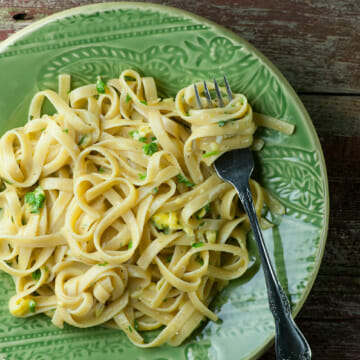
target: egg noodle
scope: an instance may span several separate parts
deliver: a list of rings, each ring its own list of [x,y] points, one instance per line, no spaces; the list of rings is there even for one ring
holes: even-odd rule
[[[122,330],[135,345],[142,347],[155,347],[167,342],[174,346],[181,344],[205,318],[216,321],[218,317],[208,306],[216,294],[232,279],[239,278],[247,269],[249,261],[246,245],[246,235],[250,227],[246,216],[239,206],[236,192],[232,186],[219,179],[212,167],[213,163],[224,151],[262,144],[253,140],[256,123],[290,133],[294,130],[292,125],[254,113],[245,96],[238,94],[222,108],[217,107],[217,100],[213,100],[214,108],[197,109],[193,85],[180,90],[175,98],[159,99],[153,77],[141,77],[136,71],[126,70],[120,76],[105,83],[99,77],[97,83],[70,90],[70,75],[59,75],[59,93],[49,90],[39,91],[32,100],[27,125],[5,132],[0,141],[0,174],[2,178],[0,198],[0,269],[13,276],[17,292],[9,301],[10,312],[15,316],[26,317],[41,313],[48,315],[56,326],[62,327],[64,322],[77,327],[89,327],[101,324]],[[251,187],[259,219],[265,202],[274,212],[283,213],[285,209],[252,179]],[[152,341],[145,342],[142,335],[146,330],[161,329]],[[55,115],[42,114],[45,100],[57,110]],[[207,103],[203,93],[203,83],[198,85],[204,107]],[[262,227],[272,226],[267,220],[261,219]]]

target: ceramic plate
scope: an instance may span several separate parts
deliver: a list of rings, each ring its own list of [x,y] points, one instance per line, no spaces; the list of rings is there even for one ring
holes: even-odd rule
[[[25,123],[30,99],[38,90],[47,88],[56,89],[58,73],[71,73],[74,87],[94,81],[97,75],[116,77],[124,68],[132,68],[155,79],[163,95],[174,96],[178,89],[196,81],[227,75],[233,90],[246,94],[256,111],[296,124],[296,133],[291,137],[267,129],[259,134],[267,143],[258,156],[255,177],[287,207],[287,214],[280,218],[269,213],[265,215],[277,224],[275,228],[264,231],[264,236],[279,279],[291,301],[293,314],[297,314],[309,293],[316,276],[324,249],[328,219],[328,189],[326,171],[320,144],[308,114],[294,91],[277,69],[257,50],[235,34],[203,18],[176,9],[149,4],[124,2],[92,5],[73,9],[51,16],[15,34],[0,45],[0,133]],[[0,274],[0,354],[7,360],[53,360],[57,359],[100,360],[112,359],[151,360],[225,360],[256,359],[271,343],[274,336],[274,324],[268,306],[265,284],[254,241],[249,234],[248,245],[251,257],[251,265],[245,276],[231,283],[211,304],[222,319],[222,323],[208,323],[198,330],[181,347],[173,348],[168,346],[144,350],[134,347],[121,332],[100,327],[89,329],[79,329],[68,326],[63,329],[56,328],[45,315],[28,319],[13,318],[9,313],[7,303],[14,290],[12,279],[5,274]]]

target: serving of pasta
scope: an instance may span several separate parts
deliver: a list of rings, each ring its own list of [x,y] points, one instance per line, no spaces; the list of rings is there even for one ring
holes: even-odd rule
[[[193,84],[180,90],[175,98],[159,98],[154,78],[141,76],[133,70],[125,70],[120,77],[104,82],[100,76],[96,83],[71,90],[69,75],[59,75],[59,91],[46,90],[38,92],[31,102],[28,121],[24,126],[7,131],[0,139],[0,173],[2,180],[0,190],[0,268],[13,277],[17,293],[9,300],[9,310],[14,316],[27,317],[44,312],[58,328],[65,323],[78,327],[89,327],[101,324],[122,330],[134,344],[140,347],[156,347],[166,342],[174,346],[181,344],[205,318],[215,321],[219,317],[208,307],[213,298],[229,281],[241,277],[248,268],[249,258],[246,246],[246,237],[250,227],[246,216],[239,205],[235,188],[219,179],[212,167],[213,162],[226,151],[250,146],[261,147],[261,140],[254,141],[256,126],[267,126],[290,134],[294,129],[290,124],[254,113],[245,96],[238,94],[222,108],[215,106],[211,108],[197,109]],[[276,213],[284,213],[284,208],[255,181],[250,182],[258,217],[264,229],[273,225],[260,215],[265,202]],[[160,329],[150,342],[144,342],[144,331]],[[44,102],[50,102],[56,111],[53,115],[43,114]],[[203,91],[203,83],[197,83],[198,90]],[[207,103],[205,96],[200,94],[205,107]]]

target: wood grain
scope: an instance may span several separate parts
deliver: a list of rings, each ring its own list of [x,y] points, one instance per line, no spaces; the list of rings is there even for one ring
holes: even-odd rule
[[[307,0],[303,1],[289,0],[256,1],[252,0],[233,1],[229,0],[171,0],[151,2],[178,7],[206,17],[229,28],[252,43],[275,63],[299,93],[314,123],[322,145],[326,161],[329,179],[331,209],[328,239],[322,265],[312,291],[296,320],[311,344],[315,360],[354,360],[360,357],[360,210],[360,49],[360,0]],[[76,6],[99,2],[86,0],[0,0],[0,41],[21,28],[49,14]],[[270,349],[260,360],[275,359],[274,349]],[[14,16],[21,19],[14,21]]]
[[[275,0],[267,1],[241,0],[169,0],[165,1],[153,0],[152,2],[181,8],[206,17],[229,28],[249,41],[262,51],[280,69],[297,91],[306,92],[349,93],[360,94],[360,0],[339,0],[335,1],[321,0],[309,0],[305,1],[291,0]],[[40,18],[58,11],[76,6],[95,3],[100,1],[80,0],[0,0],[0,41],[4,39],[10,34]],[[13,16],[19,13],[26,13],[28,20],[14,20]]]

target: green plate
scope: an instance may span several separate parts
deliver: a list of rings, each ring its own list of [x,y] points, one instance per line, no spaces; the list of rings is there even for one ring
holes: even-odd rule
[[[291,301],[293,314],[297,314],[310,291],[319,268],[325,244],[328,221],[328,187],[325,164],[318,138],[307,112],[292,88],[276,68],[257,50],[235,34],[205,19],[180,10],[151,4],[122,2],[85,6],[56,14],[32,25],[12,36],[0,45],[0,132],[25,123],[30,100],[36,91],[46,88],[56,89],[58,73],[70,73],[73,78],[73,86],[93,82],[98,74],[115,78],[124,68],[132,68],[156,79],[161,93],[173,96],[181,88],[193,82],[226,74],[233,89],[246,94],[255,110],[295,124],[297,130],[292,137],[268,130],[258,133],[266,140],[266,147],[258,154],[257,179],[287,207],[286,217],[278,218],[269,213],[267,217],[279,225],[263,233],[279,279]],[[207,323],[179,348],[165,346],[154,349],[139,349],[132,345],[121,332],[103,328],[79,329],[68,326],[62,330],[55,327],[45,315],[23,320],[9,315],[7,303],[14,290],[12,279],[5,274],[0,274],[0,354],[7,360],[49,360],[62,359],[95,360],[117,359],[140,360],[225,360],[256,359],[271,344],[274,336],[274,323],[268,307],[266,288],[253,239],[249,236],[248,244],[251,257],[251,265],[245,276],[231,283],[215,300],[212,305],[223,321],[219,323]]]

